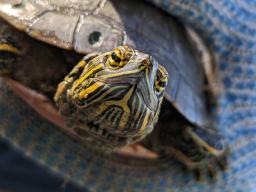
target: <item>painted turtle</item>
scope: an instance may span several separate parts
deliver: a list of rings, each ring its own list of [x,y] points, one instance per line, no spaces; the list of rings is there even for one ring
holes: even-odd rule
[[[190,169],[199,170],[207,169],[213,176],[216,169],[216,164],[225,167],[226,152],[227,146],[222,138],[210,123],[210,115],[207,109],[207,101],[205,91],[205,77],[204,72],[184,28],[171,17],[141,2],[131,1],[107,1],[103,0],[93,1],[87,0],[83,1],[71,0],[64,1],[40,0],[1,0],[0,5],[0,16],[6,21],[1,21],[0,40],[1,74],[11,76],[15,79],[50,96],[54,93],[58,82],[68,74],[58,87],[55,96],[55,101],[60,111],[66,118],[73,132],[80,141],[85,141],[90,147],[111,150],[140,141],[142,144],[164,156],[174,156]],[[73,66],[80,54],[86,54],[83,60]],[[158,124],[157,120],[161,105],[161,111]]]

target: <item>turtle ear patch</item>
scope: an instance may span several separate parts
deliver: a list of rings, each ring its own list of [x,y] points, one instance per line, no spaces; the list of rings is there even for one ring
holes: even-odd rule
[[[159,65],[159,68],[156,75],[155,84],[155,90],[159,93],[164,91],[166,86],[167,86],[168,80],[168,74],[166,70],[163,66]]]

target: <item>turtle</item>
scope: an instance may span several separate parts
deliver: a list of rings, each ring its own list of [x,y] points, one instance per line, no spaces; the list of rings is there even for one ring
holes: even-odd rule
[[[73,133],[80,142],[94,149],[109,152],[133,143],[139,143],[158,153],[159,157],[173,157],[200,176],[202,170],[213,176],[218,168],[225,169],[227,162],[228,145],[211,122],[211,114],[208,108],[209,95],[205,88],[207,82],[203,68],[198,58],[185,27],[174,18],[143,2],[120,0],[109,1],[105,0],[67,0],[63,1],[57,0],[0,0],[0,7],[1,26],[0,33],[0,75],[10,77],[54,99],[57,108],[64,117]]]

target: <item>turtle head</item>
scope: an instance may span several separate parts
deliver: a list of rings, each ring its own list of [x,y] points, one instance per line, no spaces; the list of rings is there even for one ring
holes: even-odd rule
[[[72,116],[72,121],[76,120],[74,123],[74,129],[79,136],[83,135],[85,140],[90,141],[95,145],[99,144],[102,148],[114,148],[137,142],[151,132],[157,119],[165,87],[168,79],[168,75],[165,69],[160,65],[149,55],[138,51],[127,46],[120,46],[109,52],[97,56],[92,59],[85,65],[81,74],[67,91],[67,100],[71,102],[76,111]]]

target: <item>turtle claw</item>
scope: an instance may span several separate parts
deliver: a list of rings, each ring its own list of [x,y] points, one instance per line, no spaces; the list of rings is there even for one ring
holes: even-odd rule
[[[208,166],[208,170],[207,171],[210,178],[216,179],[217,175],[217,173],[216,168],[215,170],[211,164],[209,165]]]
[[[226,154],[222,157],[224,158],[218,159],[216,160],[218,161],[216,161],[219,168],[223,171],[227,171],[228,167],[228,159],[227,158],[228,154]]]
[[[199,162],[193,164],[193,167],[188,167],[190,166],[185,164],[185,165],[188,169],[193,171],[194,177],[195,177],[197,181],[201,181],[203,176],[204,175],[212,179],[212,180],[216,180],[218,177],[219,170],[220,171],[225,171],[228,169],[227,154],[225,150],[225,153],[222,154],[222,156],[216,157],[214,156],[206,157]]]
[[[216,180],[218,177],[218,167],[212,163],[213,164],[209,164],[204,168],[205,167],[197,168],[193,171],[198,173],[195,174],[196,179],[200,181],[200,179],[201,181],[204,174],[210,178],[214,180]]]
[[[197,181],[202,181],[203,175],[207,175],[210,178],[214,180],[216,180],[218,176],[218,173],[216,169],[215,168],[214,169],[212,165],[208,165],[205,171],[203,167],[199,168],[195,168],[193,171],[194,176]]]
[[[197,180],[201,180],[204,174],[205,175],[213,179],[216,179],[218,175],[218,171],[223,171],[227,169],[227,159],[229,150],[225,142],[221,136],[214,131],[197,127],[189,127],[180,132],[176,132],[175,138],[171,137],[165,138],[169,143],[165,143],[164,150],[165,155],[170,155],[174,157],[178,160],[189,170],[193,172]]]
[[[201,169],[194,169],[193,172],[194,176],[197,181],[201,181],[202,179],[202,171],[199,170]]]

